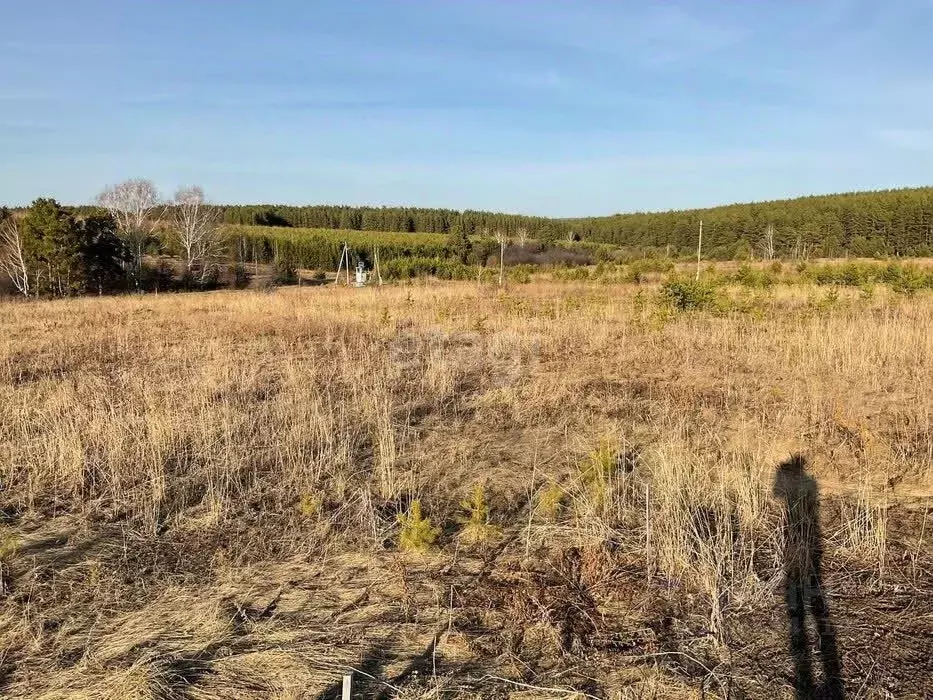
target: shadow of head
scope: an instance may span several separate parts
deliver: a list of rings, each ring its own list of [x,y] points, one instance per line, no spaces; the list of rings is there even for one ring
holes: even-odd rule
[[[773,492],[775,496],[792,502],[800,500],[802,497],[815,495],[816,483],[806,472],[806,459],[800,455],[795,455],[778,466],[776,471]]]

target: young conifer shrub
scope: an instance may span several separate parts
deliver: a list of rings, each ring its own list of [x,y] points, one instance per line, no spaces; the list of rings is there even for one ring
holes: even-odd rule
[[[306,493],[301,496],[298,506],[298,508],[302,515],[306,517],[313,517],[319,513],[322,505],[321,498],[315,495]]]
[[[398,518],[401,527],[398,544],[400,550],[414,552],[425,552],[431,548],[440,532],[439,528],[433,526],[430,519],[422,516],[420,500],[416,499],[411,502],[408,513],[399,513]]]
[[[716,301],[717,291],[714,285],[707,281],[673,278],[662,285],[660,292],[662,301],[681,311],[704,310],[714,308]]]
[[[485,489],[480,483],[473,488],[470,498],[461,502],[461,507],[465,513],[460,519],[464,526],[459,536],[466,542],[471,543],[483,543],[495,538],[500,532],[499,528],[489,523],[489,509],[486,502]]]

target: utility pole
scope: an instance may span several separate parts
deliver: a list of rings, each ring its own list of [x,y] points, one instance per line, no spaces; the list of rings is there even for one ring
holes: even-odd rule
[[[342,271],[343,264],[346,251],[346,242],[341,250],[340,257],[337,270],[335,277],[334,284],[339,284],[340,275]]]
[[[345,242],[338,265],[337,273],[335,277],[334,284],[339,284],[341,272],[345,264],[346,267],[346,276],[347,286],[350,286],[350,273],[349,269],[350,263],[350,257],[348,243]]]
[[[500,287],[503,284],[504,268],[504,239],[500,243],[500,260],[499,279],[498,283]]]
[[[699,280],[702,249],[703,229],[703,223],[700,219],[699,226],[698,246],[697,253],[697,261],[696,274],[695,278],[697,282]]]

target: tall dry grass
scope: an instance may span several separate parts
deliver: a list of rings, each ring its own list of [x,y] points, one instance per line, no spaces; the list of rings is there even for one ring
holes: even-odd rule
[[[350,289],[333,288],[91,299],[0,305],[0,499],[9,519],[24,522],[67,514],[89,522],[133,522],[152,535],[181,528],[222,533],[246,523],[253,558],[280,557],[292,546],[322,558],[341,551],[391,551],[399,514],[416,498],[435,523],[452,523],[475,485],[485,484],[493,524],[530,540],[602,544],[644,569],[646,578],[699,594],[716,644],[730,645],[728,617],[779,589],[782,511],[772,492],[776,466],[793,454],[804,454],[824,496],[843,498],[840,517],[826,534],[836,556],[857,559],[883,579],[889,557],[887,508],[933,498],[933,298],[847,293],[831,304],[813,304],[815,291],[806,287],[776,288],[742,311],[671,313],[644,287],[538,283],[501,290],[471,283]],[[548,487],[566,495],[548,523],[528,510]],[[442,534],[439,547],[455,549],[459,540]]]

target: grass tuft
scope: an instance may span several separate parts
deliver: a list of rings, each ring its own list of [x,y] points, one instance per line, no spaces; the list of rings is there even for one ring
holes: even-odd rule
[[[535,511],[536,515],[541,519],[548,522],[556,522],[559,518],[565,505],[566,494],[563,488],[557,483],[552,481],[545,486],[538,495]]]

